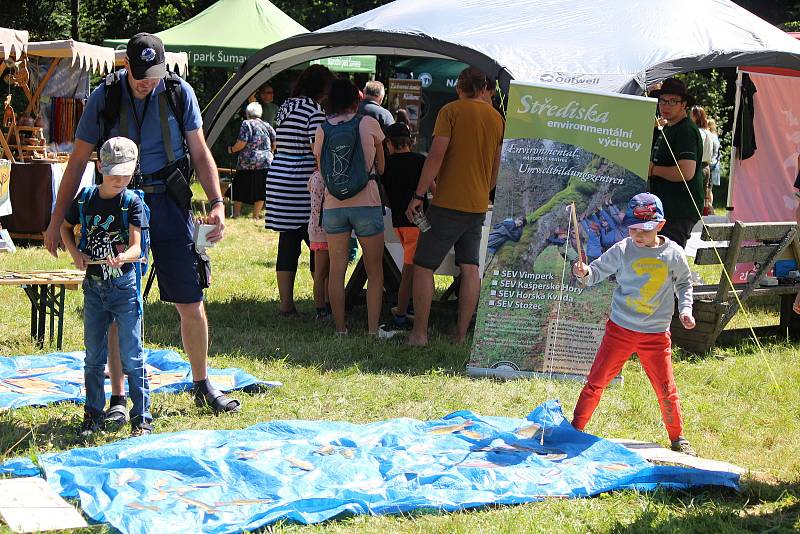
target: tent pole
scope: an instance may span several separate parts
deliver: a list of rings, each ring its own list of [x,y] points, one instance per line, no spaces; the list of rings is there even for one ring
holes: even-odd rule
[[[726,206],[727,211],[731,211],[735,208],[732,204],[733,185],[735,164],[736,164],[737,150],[733,143],[738,121],[738,114],[740,105],[742,78],[742,72],[737,67],[736,89],[734,107],[734,117],[732,133],[731,154],[729,164],[729,176]]]

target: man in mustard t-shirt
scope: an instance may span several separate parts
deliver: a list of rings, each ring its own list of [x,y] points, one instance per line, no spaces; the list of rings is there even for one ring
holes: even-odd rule
[[[426,346],[428,320],[434,288],[433,273],[453,246],[455,250],[455,260],[461,270],[456,340],[463,343],[478,300],[480,288],[479,263],[481,232],[489,201],[489,192],[494,186],[498,175],[504,128],[504,119],[492,106],[488,97],[494,85],[481,70],[471,67],[460,72],[456,88],[459,99],[444,106],[438,114],[434,131],[434,138],[416,190],[407,210],[407,216],[412,220],[415,213],[421,210],[425,195],[436,179],[435,193],[431,205],[426,213],[431,229],[420,235],[414,260],[415,272],[413,291],[415,322],[408,339],[409,345]]]

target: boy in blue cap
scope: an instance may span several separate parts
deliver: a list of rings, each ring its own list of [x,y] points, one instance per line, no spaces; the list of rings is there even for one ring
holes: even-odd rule
[[[104,426],[105,378],[104,368],[108,358],[108,328],[113,320],[118,324],[120,353],[123,371],[127,375],[129,392],[133,405],[130,415],[132,437],[152,433],[149,390],[141,338],[141,301],[133,263],[139,261],[141,253],[141,232],[144,211],[141,199],[127,187],[137,166],[138,148],[134,142],[124,137],[113,137],[103,144],[99,154],[103,179],[100,185],[78,195],[73,201],[61,226],[61,237],[77,268],[87,271],[83,285],[84,299],[84,340],[86,352],[84,368],[86,399],[84,418],[79,430],[80,435],[85,437],[101,430]],[[73,227],[78,224],[84,225],[80,247],[75,242]],[[127,228],[122,227],[127,219]]]
[[[658,398],[663,420],[671,441],[671,450],[696,455],[689,442],[684,438],[679,398],[673,374],[671,358],[671,341],[669,328],[674,311],[674,295],[677,295],[681,322],[685,328],[692,329],[695,325],[692,310],[693,301],[689,267],[683,249],[672,241],[657,233],[665,224],[663,207],[659,198],[649,193],[640,193],[630,200],[623,223],[629,229],[629,237],[618,242],[589,265],[577,261],[573,267],[573,272],[587,287],[596,284],[612,275],[616,276],[617,286],[613,294],[611,312],[603,339],[575,408],[572,426],[581,431],[588,423],[606,387],[620,372],[632,353],[636,352]]]

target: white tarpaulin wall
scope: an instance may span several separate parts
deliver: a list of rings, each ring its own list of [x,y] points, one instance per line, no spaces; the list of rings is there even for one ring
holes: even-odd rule
[[[800,152],[800,102],[797,97],[800,93],[800,71],[793,76],[752,72],[745,68],[740,71],[747,73],[757,90],[754,96],[754,112],[753,127],[757,148],[752,156],[744,160],[737,159],[735,151],[732,156],[731,189],[729,204],[733,209],[728,219],[749,222],[793,221],[798,200],[794,194],[794,183],[799,170],[797,163]]]
[[[212,143],[245,97],[277,73],[299,63],[323,57],[358,54],[426,56],[456,59],[480,68],[506,85],[510,78],[536,82],[639,94],[645,86],[675,73],[708,68],[746,65],[800,68],[800,44],[780,30],[728,0],[673,0],[660,2],[636,0],[595,0],[588,2],[565,0],[398,0],[309,34],[292,37],[266,47],[248,59],[215,99],[203,119],[207,135]]]

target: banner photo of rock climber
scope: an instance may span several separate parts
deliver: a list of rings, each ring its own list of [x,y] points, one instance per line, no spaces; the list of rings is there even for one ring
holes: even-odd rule
[[[588,264],[628,234],[621,222],[630,197],[645,190],[654,128],[656,99],[512,82],[509,93],[506,130],[495,197],[473,347],[467,370],[475,376],[540,376],[581,379],[588,374],[603,334],[615,283],[609,280],[585,289],[572,274],[572,265],[579,257]]]

